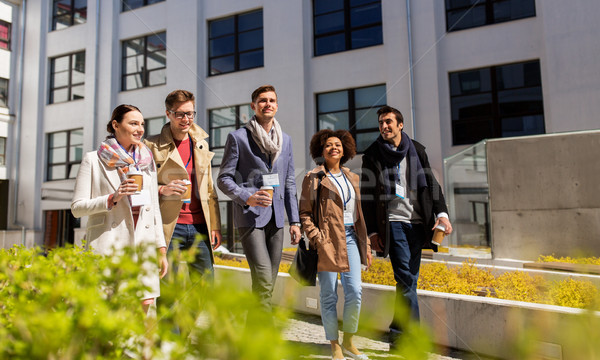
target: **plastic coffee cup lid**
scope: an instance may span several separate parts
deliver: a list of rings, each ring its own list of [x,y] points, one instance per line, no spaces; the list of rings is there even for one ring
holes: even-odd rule
[[[260,188],[262,190],[272,190],[273,188],[274,187],[270,186],[265,185]]]
[[[442,224],[438,224],[440,225],[436,226],[436,229],[438,229],[442,231],[445,231],[446,229],[444,225]]]

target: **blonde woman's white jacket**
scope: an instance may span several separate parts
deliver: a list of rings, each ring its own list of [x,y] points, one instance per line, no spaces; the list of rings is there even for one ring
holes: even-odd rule
[[[82,160],[75,184],[74,195],[71,205],[71,211],[76,218],[85,216],[89,217],[86,230],[86,242],[95,253],[103,255],[113,255],[114,251],[127,247],[136,247],[144,249],[144,255],[156,257],[156,249],[166,245],[162,227],[162,222],[158,200],[158,190],[156,172],[148,169],[142,171],[144,188],[150,191],[151,204],[141,206],[138,221],[135,229],[130,205],[127,198],[123,198],[109,211],[108,206],[108,199],[110,195],[115,193],[121,182],[117,170],[106,166],[99,158],[95,150],[86,154]],[[158,265],[155,261],[151,263],[146,261],[143,268],[149,273],[140,280],[152,289],[150,293],[144,294],[144,298],[157,297],[160,293],[160,283]]]

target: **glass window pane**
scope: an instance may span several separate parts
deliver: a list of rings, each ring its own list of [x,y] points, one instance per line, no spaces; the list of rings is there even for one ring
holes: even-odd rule
[[[374,107],[367,109],[361,110],[357,110],[355,113],[356,117],[356,121],[355,126],[357,130],[373,128],[378,128],[378,118],[377,111],[380,107]]]
[[[68,90],[67,88],[61,88],[63,89],[58,89],[51,92],[51,96],[50,103],[57,103],[69,101],[69,97]]]
[[[502,137],[521,136],[541,134],[545,133],[545,128],[544,119],[543,115],[531,115],[533,116],[528,116],[505,118],[501,120],[502,128]]]
[[[496,76],[498,84],[498,89],[508,89],[512,88],[537,86],[541,85],[541,80],[539,62],[535,61],[536,62],[514,64],[499,66],[496,72]]]
[[[351,21],[351,25],[354,29],[354,27],[362,26],[377,23],[381,23],[382,19],[381,6],[379,3],[359,7],[351,9],[350,13]]]
[[[337,52],[346,51],[345,38],[344,32],[339,34],[322,37],[315,39],[315,56],[324,55]]]
[[[146,124],[145,137],[147,137],[153,135],[160,134],[161,131],[163,126],[167,121],[166,122],[166,117],[159,117],[157,118],[145,119]]]
[[[50,166],[48,170],[48,180],[54,180],[65,179],[66,169],[66,165],[58,165],[54,166]]]
[[[143,0],[121,0],[123,5],[122,8],[123,11],[126,11],[138,8],[143,6],[144,5]]]
[[[73,70],[81,73],[85,73],[85,52],[81,52],[73,55],[73,60],[72,67],[73,65]]]
[[[72,130],[70,133],[70,145],[79,145],[83,144],[83,129],[78,129],[80,130]]]
[[[68,71],[64,71],[62,72],[54,73],[53,77],[52,78],[52,84],[53,88],[68,86],[69,82],[69,73]]]
[[[263,21],[262,10],[250,13],[239,15],[238,20],[238,31],[240,32],[252,29],[261,28],[263,27]]]
[[[344,7],[344,1],[342,0],[314,0],[314,14],[316,15],[337,10],[342,10]]]
[[[364,5],[372,3],[378,3],[378,4],[382,1],[380,0],[350,0],[350,7],[354,7],[362,5]]]
[[[148,54],[147,60],[147,64],[148,70],[165,67],[166,65],[166,51],[162,50],[164,51],[159,51],[151,53]]]
[[[337,111],[342,110],[346,110],[349,108],[348,101],[348,91],[339,91],[335,92],[320,94],[317,97],[318,109],[318,113],[323,113]]]
[[[166,83],[166,69],[160,69],[158,70],[150,71],[148,74],[148,86],[152,86]]]
[[[493,138],[492,121],[489,117],[488,118],[480,119],[465,121],[453,121],[453,144],[456,145],[472,144],[487,138]]]
[[[449,31],[454,30],[458,30],[473,27],[484,25],[486,24],[485,4],[481,6],[476,6],[471,8],[452,11],[447,11],[447,27]]]
[[[139,39],[134,39],[128,40],[123,42],[123,56],[125,57],[129,56],[133,56],[144,52],[144,38],[137,38]]]
[[[85,82],[85,74],[81,72],[77,71],[73,71],[72,74],[72,78],[71,83],[74,84],[81,84]]]
[[[321,15],[314,18],[315,24],[315,35],[319,35],[332,32],[340,31],[344,31],[344,11]]]
[[[227,36],[223,37],[209,41],[210,52],[210,56],[213,57],[234,53],[235,49],[235,36]]]
[[[212,75],[234,71],[234,56],[226,56],[228,57],[223,57],[210,60],[210,74]]]
[[[543,113],[543,101],[541,89],[539,86],[534,88],[528,88],[502,91],[498,92],[499,113],[503,116],[507,115],[529,113]]]
[[[71,89],[71,99],[69,100],[74,100],[83,99],[84,97],[84,85],[79,85],[77,86],[73,86]]]
[[[69,71],[69,57],[71,56],[62,56],[64,57],[60,57],[53,59],[53,72]]]
[[[147,38],[147,46],[148,52],[152,52],[166,49],[166,32],[162,32],[155,35],[149,35]]]
[[[71,26],[71,15],[69,14],[63,14],[65,15],[58,16],[54,19],[53,24],[53,28],[54,30],[58,30],[66,28],[70,26]]]
[[[258,67],[263,67],[263,50],[261,50],[244,53],[240,54],[239,63],[239,68],[240,70]]]
[[[470,71],[466,71],[458,73],[450,73],[450,89],[451,95],[472,94],[474,93],[487,92],[491,91],[491,81],[490,68],[480,69]]]
[[[243,125],[247,123],[254,114],[253,110],[251,109],[251,105],[247,104],[249,105],[240,105],[239,108],[240,125]]]
[[[365,133],[358,133],[356,136],[356,142],[357,152],[360,153],[364,152],[377,138],[380,134],[378,130],[376,131]]]
[[[227,136],[229,133],[236,130],[236,126],[232,126],[230,127],[225,127],[213,129],[211,129],[210,140],[211,138],[211,146],[219,147],[220,146],[224,146],[226,142]]]
[[[457,97],[451,99],[452,119],[455,120],[476,117],[487,117],[492,115],[492,98],[491,94],[478,94],[474,95]]]
[[[376,26],[358,30],[352,31],[351,36],[351,48],[354,49],[370,46],[382,44],[383,42],[381,25]]]
[[[235,126],[236,122],[235,115],[236,117],[235,107],[226,107],[228,108],[215,109],[210,111],[209,115],[210,119],[209,127],[217,127],[231,125]]]
[[[215,154],[212,160],[212,166],[218,166],[221,164],[223,156],[224,156],[224,149],[222,148],[218,149],[211,149]],[[222,220],[223,219],[223,215],[221,215]],[[226,226],[225,229],[227,228]]]
[[[379,85],[381,86],[376,86],[364,88],[360,88],[355,90],[355,104],[356,108],[370,107],[377,106],[382,106],[386,104],[386,89],[385,85]]]
[[[131,74],[144,71],[143,70],[144,64],[144,56],[142,55],[137,55],[139,56],[134,56],[125,58],[124,61],[124,74]]]
[[[129,75],[124,78],[123,90],[128,90],[135,89],[143,87],[143,84],[141,74],[137,74]]]
[[[446,0],[446,7],[448,10],[463,7],[469,7],[476,3],[480,2],[482,0]]]
[[[228,34],[234,34],[234,16],[223,19],[216,20],[209,22],[209,38],[213,38]]]
[[[70,167],[68,179],[75,179],[79,170],[80,166],[80,164],[71,164]]]
[[[82,160],[83,152],[83,148],[80,144],[75,146],[71,146],[69,150],[69,162],[79,162]]]
[[[259,49],[263,48],[263,28],[239,34],[238,41],[238,50],[241,52],[254,49]]]
[[[60,148],[56,148],[50,149],[49,154],[49,160],[48,160],[50,164],[59,163],[65,163],[67,160],[67,148],[65,147],[58,147]]]
[[[349,130],[349,116],[348,112],[337,112],[339,113],[334,113],[319,115],[319,130],[326,129],[339,130],[337,129]]]

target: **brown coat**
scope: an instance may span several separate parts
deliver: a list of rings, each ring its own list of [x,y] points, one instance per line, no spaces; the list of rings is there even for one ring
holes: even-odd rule
[[[207,140],[208,134],[197,125],[193,124],[188,134],[193,142],[193,152],[196,180],[196,188],[198,192],[208,231],[210,237],[212,230],[220,230],[221,224],[217,193],[213,184],[211,163],[214,153],[209,151]],[[188,179],[188,174],[174,142],[169,123],[163,126],[160,135],[152,136],[145,140],[146,145],[150,148],[157,166],[158,184],[165,185],[176,179]],[[163,223],[163,231],[168,245],[171,239],[182,205],[180,197],[176,195],[160,197],[160,207]]]
[[[306,174],[302,184],[302,191],[299,206],[300,219],[302,223],[302,227],[310,242],[318,251],[318,271],[343,272],[348,272],[349,270],[343,214],[343,202],[333,182],[325,176],[325,167],[318,166]],[[358,243],[358,247],[362,264],[367,265],[367,252],[371,251],[360,202],[359,176],[351,172],[343,166],[342,170],[352,185],[356,194],[355,205],[357,217],[354,225]],[[322,176],[319,206],[318,228],[315,224],[314,214],[317,191],[320,176]]]

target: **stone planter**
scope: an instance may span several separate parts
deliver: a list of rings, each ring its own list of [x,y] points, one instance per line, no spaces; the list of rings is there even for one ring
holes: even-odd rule
[[[600,337],[597,332],[600,321],[600,312],[587,313],[578,309],[474,296],[461,295],[418,290],[422,323],[427,325],[431,330],[434,342],[443,346],[465,350],[478,354],[506,359],[517,359],[516,343],[525,347],[542,359],[585,359],[600,358]],[[361,324],[367,324],[375,330],[386,331],[393,315],[393,305],[396,287],[370,284],[363,284],[363,304],[361,312]],[[320,315],[319,287],[300,287],[287,273],[279,273],[273,299],[276,304],[301,312]],[[217,279],[225,277],[249,289],[251,284],[249,270],[222,266],[215,266]],[[338,304],[339,315],[343,306],[342,290],[340,285],[337,290],[340,297]]]

